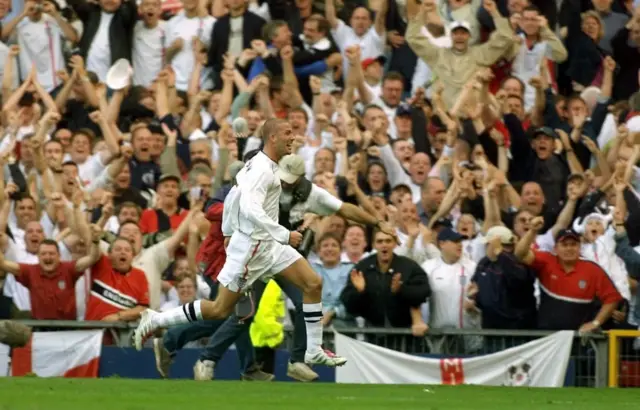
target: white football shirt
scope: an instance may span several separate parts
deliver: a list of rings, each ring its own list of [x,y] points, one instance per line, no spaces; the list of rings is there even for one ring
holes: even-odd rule
[[[289,231],[285,228],[278,224],[279,214],[279,202],[282,189],[279,179],[276,174],[279,165],[270,159],[266,154],[260,152],[248,161],[236,177],[237,185],[235,193],[225,200],[225,208],[229,207],[227,216],[233,219],[229,222],[238,228],[238,230],[256,240],[275,240],[283,244],[287,244],[289,240]],[[225,217],[223,212],[223,226]]]

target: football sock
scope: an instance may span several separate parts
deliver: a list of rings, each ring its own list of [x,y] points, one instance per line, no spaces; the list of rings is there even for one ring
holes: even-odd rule
[[[314,303],[312,304],[303,304],[303,312],[306,324],[307,344],[307,352],[314,353],[322,349],[323,328],[321,321],[323,316],[322,309],[322,303]]]
[[[202,320],[201,303],[200,299],[183,305],[155,315],[153,319],[157,327],[168,327]]]

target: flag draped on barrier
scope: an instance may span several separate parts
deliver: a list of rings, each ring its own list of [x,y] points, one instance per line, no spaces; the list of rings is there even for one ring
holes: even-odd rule
[[[573,331],[561,331],[540,339],[496,353],[470,358],[452,358],[440,359],[421,357],[391,350],[364,342],[336,333],[336,353],[349,359],[346,365],[336,369],[336,383],[353,383],[455,385],[462,384],[503,386],[562,387],[564,382],[572,345]]]
[[[13,349],[11,356],[11,376],[21,376],[29,374],[34,374],[40,377],[97,377],[103,336],[103,330],[84,331],[35,332],[29,342],[25,347]],[[3,358],[3,348],[9,348],[0,344],[0,376],[7,376],[6,368],[7,358]]]

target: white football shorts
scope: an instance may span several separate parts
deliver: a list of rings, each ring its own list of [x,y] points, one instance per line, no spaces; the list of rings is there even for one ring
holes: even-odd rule
[[[255,240],[243,233],[236,231],[232,235],[226,250],[226,261],[218,276],[218,282],[233,292],[239,292],[245,290],[259,279],[265,282],[291,265],[303,256],[289,245],[284,245],[274,240],[262,241]]]

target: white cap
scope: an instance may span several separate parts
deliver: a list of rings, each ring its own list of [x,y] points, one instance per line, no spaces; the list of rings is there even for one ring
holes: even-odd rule
[[[114,63],[114,64],[109,70],[106,77],[106,84],[109,88],[114,90],[118,90],[122,89],[126,87],[130,84],[130,79],[132,75],[133,71],[130,64],[128,60],[124,59],[120,59]]]
[[[300,177],[304,176],[306,172],[305,167],[305,163],[303,159],[299,155],[292,154],[284,156],[279,163],[279,168],[277,172],[278,178],[282,181],[289,184],[294,184]]]
[[[514,244],[515,240],[515,236],[510,229],[503,226],[494,226],[488,230],[486,236],[482,240],[483,243],[488,243],[494,238],[499,237],[502,244]]]
[[[626,124],[627,128],[630,133],[639,132],[640,132],[640,116],[636,115],[628,120]]]
[[[471,33],[471,28],[470,24],[466,21],[453,21],[449,26],[449,31],[453,31],[456,29],[461,28],[467,30],[467,32]]]
[[[201,130],[202,129],[197,128],[190,134],[189,139],[190,141],[194,141],[204,139],[208,139],[207,135]]]

